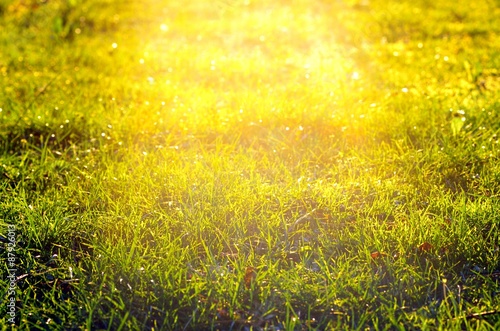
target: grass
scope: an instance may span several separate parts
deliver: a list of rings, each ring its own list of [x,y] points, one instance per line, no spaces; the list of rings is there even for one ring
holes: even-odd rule
[[[397,1],[192,1],[184,4],[175,1],[71,0],[64,1],[0,0],[0,193],[2,257],[9,253],[9,225],[15,225],[15,294],[9,293],[9,265],[2,269],[2,330],[131,330],[328,330],[497,330],[500,326],[499,276],[500,270],[499,214],[500,174],[498,151],[500,83],[499,25],[495,22],[500,10],[497,2]],[[16,304],[15,325],[10,325],[7,302],[13,297]]]

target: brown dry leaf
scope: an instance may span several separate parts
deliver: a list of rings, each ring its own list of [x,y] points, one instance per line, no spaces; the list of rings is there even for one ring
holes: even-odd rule
[[[376,251],[374,253],[373,251],[370,255],[372,259],[376,259],[381,258],[389,255],[386,255],[388,254],[382,252]]]
[[[440,225],[441,228],[444,229],[448,228],[452,223],[453,222],[451,218],[445,218],[441,224]]]
[[[224,308],[218,308],[217,311],[217,318],[220,319],[229,319],[229,313],[228,309]]]
[[[255,280],[256,276],[255,268],[248,266],[246,269],[244,279],[245,286],[247,289],[251,287],[251,283]]]
[[[422,243],[422,244],[418,246],[419,251],[424,252],[431,250],[433,247],[433,245],[427,242],[426,242]]]
[[[449,247],[447,246],[442,247],[439,251],[441,252],[439,253],[444,255],[449,253]]]

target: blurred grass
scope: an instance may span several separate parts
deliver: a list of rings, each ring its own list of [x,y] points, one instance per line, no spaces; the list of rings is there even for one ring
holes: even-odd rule
[[[261,330],[328,329],[464,329],[493,330],[499,328],[499,233],[497,216],[500,172],[498,165],[498,99],[498,2],[454,3],[443,1],[229,1],[209,2],[68,0],[64,1],[4,0],[0,2],[0,81],[1,223],[17,226],[17,324],[20,329],[252,329]],[[7,330],[6,306],[0,312]],[[8,285],[6,268],[0,280]]]

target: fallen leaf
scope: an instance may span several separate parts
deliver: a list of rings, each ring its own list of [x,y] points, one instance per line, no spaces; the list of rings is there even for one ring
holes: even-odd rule
[[[225,308],[218,308],[217,311],[217,318],[220,319],[229,319],[229,311]]]
[[[255,280],[256,276],[255,268],[249,266],[249,267],[246,268],[244,279],[244,282],[247,289],[251,287],[251,283]]]
[[[449,253],[449,247],[447,246],[445,246],[440,249],[440,254],[444,254],[442,255]]]
[[[372,259],[376,259],[387,256],[387,254],[382,252],[376,251],[374,253],[373,251],[370,255]]]
[[[419,251],[424,252],[431,250],[433,247],[433,245],[427,242],[426,242],[422,243],[422,244],[418,246]]]

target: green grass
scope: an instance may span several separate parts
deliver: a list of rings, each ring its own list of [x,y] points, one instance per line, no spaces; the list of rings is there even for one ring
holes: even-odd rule
[[[435,1],[200,1],[0,0],[0,191],[1,255],[8,258],[8,224],[16,226],[16,294],[9,294],[8,263],[2,269],[0,319],[3,330],[208,330],[495,330],[500,328],[500,178],[499,145],[500,69],[498,1],[461,2]],[[17,306],[15,325],[10,326],[7,303],[14,296]]]

